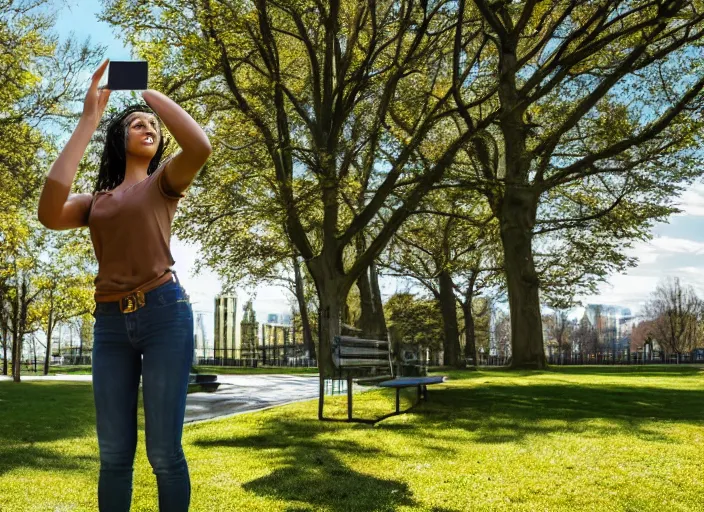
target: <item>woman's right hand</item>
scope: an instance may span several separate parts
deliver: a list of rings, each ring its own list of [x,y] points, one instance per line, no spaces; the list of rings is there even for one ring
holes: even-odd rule
[[[104,88],[97,88],[100,81],[109,62],[107,58],[94,73],[92,77],[91,84],[87,93],[84,103],[82,118],[90,122],[97,128],[107,104],[111,90]]]

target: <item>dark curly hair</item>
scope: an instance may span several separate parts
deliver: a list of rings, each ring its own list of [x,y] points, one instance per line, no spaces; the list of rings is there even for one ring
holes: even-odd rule
[[[157,150],[148,167],[147,174],[151,175],[159,166],[164,150],[164,139],[160,120],[153,110],[145,104],[135,104],[129,106],[122,111],[114,115],[108,122],[105,137],[105,143],[101,158],[98,176],[95,187],[94,192],[104,191],[113,189],[123,182],[125,176],[126,160],[126,135],[127,131],[126,120],[129,115],[136,112],[143,112],[156,115],[159,125],[159,141]]]

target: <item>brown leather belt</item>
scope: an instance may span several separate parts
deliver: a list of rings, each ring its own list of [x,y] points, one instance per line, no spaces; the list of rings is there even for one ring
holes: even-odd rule
[[[145,306],[145,291],[139,290],[134,290],[129,294],[119,300],[119,308],[122,313],[131,313]],[[139,287],[143,289],[162,278],[167,273],[171,272],[173,282],[179,282],[175,271],[171,269],[167,269],[164,273],[144,284]]]

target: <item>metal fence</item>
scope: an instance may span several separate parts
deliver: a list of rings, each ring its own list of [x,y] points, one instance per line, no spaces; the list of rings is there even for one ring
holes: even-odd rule
[[[676,354],[667,354],[656,351],[644,355],[643,352],[619,353],[608,352],[592,354],[546,354],[547,363],[551,365],[635,365],[658,364],[704,364],[704,350],[699,349],[690,353]],[[511,362],[511,356],[489,356],[479,354],[477,362],[479,366],[508,366]],[[467,360],[468,364],[472,361]]]
[[[288,367],[303,367],[308,368],[317,367],[317,360],[308,358],[286,358],[282,359],[278,358],[270,359],[263,361],[259,359],[247,358],[196,358],[196,365],[213,366],[242,367],[256,368],[263,366]]]
[[[601,365],[634,365],[657,364],[681,364],[704,363],[704,351],[698,350],[690,353],[676,354],[665,354],[664,352],[654,351],[651,353],[635,352],[627,353],[618,353],[614,354],[614,352],[590,354],[552,354],[547,357],[548,364],[555,365],[588,365],[592,364]]]
[[[505,366],[510,364],[510,356],[494,356],[482,354],[479,354],[477,360],[478,366]]]

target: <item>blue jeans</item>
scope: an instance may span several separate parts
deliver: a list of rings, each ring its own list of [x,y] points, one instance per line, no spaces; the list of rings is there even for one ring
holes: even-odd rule
[[[137,439],[137,416],[138,394],[141,375],[145,422],[147,456],[157,480],[160,511],[176,512],[188,510],[191,490],[188,468],[181,444],[187,390],[193,355],[194,332],[192,307],[184,290],[178,282],[169,282],[145,293],[145,305],[132,313],[121,313],[117,302],[96,303],[92,363],[93,386],[100,460],[98,492],[99,510],[103,512],[129,511],[132,493],[133,468]]]

